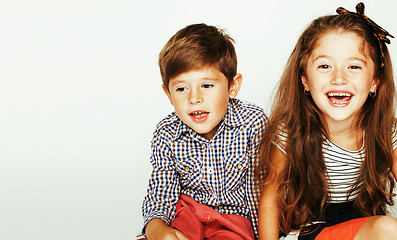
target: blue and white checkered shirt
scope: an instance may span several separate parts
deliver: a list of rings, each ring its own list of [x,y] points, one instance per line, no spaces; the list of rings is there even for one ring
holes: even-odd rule
[[[236,99],[230,99],[227,111],[214,137],[209,141],[190,128],[179,119],[175,113],[170,114],[157,125],[152,142],[152,149],[151,162],[153,169],[148,189],[143,205],[144,224],[155,218],[162,219],[166,224],[170,224],[176,216],[175,206],[181,193],[191,197],[200,203],[209,206],[223,214],[231,214],[244,216],[252,221],[255,234],[257,231],[257,213],[258,193],[254,187],[254,168],[257,163],[256,155],[262,132],[267,116],[261,108],[252,104]]]

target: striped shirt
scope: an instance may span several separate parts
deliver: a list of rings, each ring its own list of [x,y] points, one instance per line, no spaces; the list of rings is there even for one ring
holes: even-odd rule
[[[181,193],[191,197],[201,204],[209,206],[223,214],[241,215],[252,221],[255,234],[257,230],[257,193],[254,187],[254,168],[257,163],[256,155],[262,132],[267,117],[261,108],[241,100],[231,99],[228,105],[228,109],[213,138],[209,141],[183,123],[175,113],[170,114],[157,125],[152,142],[152,149],[151,162],[153,169],[149,182],[148,191],[143,204],[144,225],[154,218],[161,218],[168,226],[176,216],[175,205]]]
[[[353,188],[359,176],[361,166],[365,157],[365,151],[364,144],[358,151],[351,151],[343,148],[337,145],[325,137],[322,145],[324,158],[327,171],[328,174],[326,176],[328,185],[329,201],[331,203],[340,203],[354,200],[358,194],[358,187],[351,194],[350,192]],[[287,138],[287,134],[286,130],[282,130],[278,135],[279,142],[275,143],[278,148],[283,152],[286,153],[285,149]],[[397,140],[396,133],[393,129],[393,149],[397,148]]]

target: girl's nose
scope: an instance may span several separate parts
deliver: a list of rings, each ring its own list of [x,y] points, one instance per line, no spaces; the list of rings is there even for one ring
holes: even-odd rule
[[[344,73],[343,69],[335,69],[334,73],[331,80],[331,83],[337,85],[346,84],[347,82],[346,76],[345,75],[345,71]]]

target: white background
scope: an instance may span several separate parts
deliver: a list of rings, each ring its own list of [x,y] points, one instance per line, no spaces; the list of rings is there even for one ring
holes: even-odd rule
[[[284,65],[301,32],[314,18],[326,14],[334,14],[337,7],[342,6],[352,11],[358,1],[304,0],[259,1],[205,0],[200,1],[100,0],[24,0],[0,0],[0,240],[25,239],[33,240],[56,239],[113,239],[133,239],[142,227],[141,207],[151,169],[149,162],[151,137],[157,122],[173,110],[161,88],[161,80],[157,64],[158,53],[169,38],[178,30],[192,23],[205,23],[222,27],[234,38],[239,62],[238,71],[244,75],[244,81],[239,97],[269,109],[271,94],[280,76]],[[397,2],[393,0],[371,0],[365,2],[367,15],[391,33],[397,36]],[[397,40],[393,39],[389,49],[393,60],[397,62]]]

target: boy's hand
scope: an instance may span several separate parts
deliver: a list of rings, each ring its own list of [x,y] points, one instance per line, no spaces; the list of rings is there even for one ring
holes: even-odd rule
[[[183,233],[176,229],[168,226],[165,224],[163,220],[159,219],[153,219],[147,224],[145,232],[148,240],[188,240],[188,239]]]

